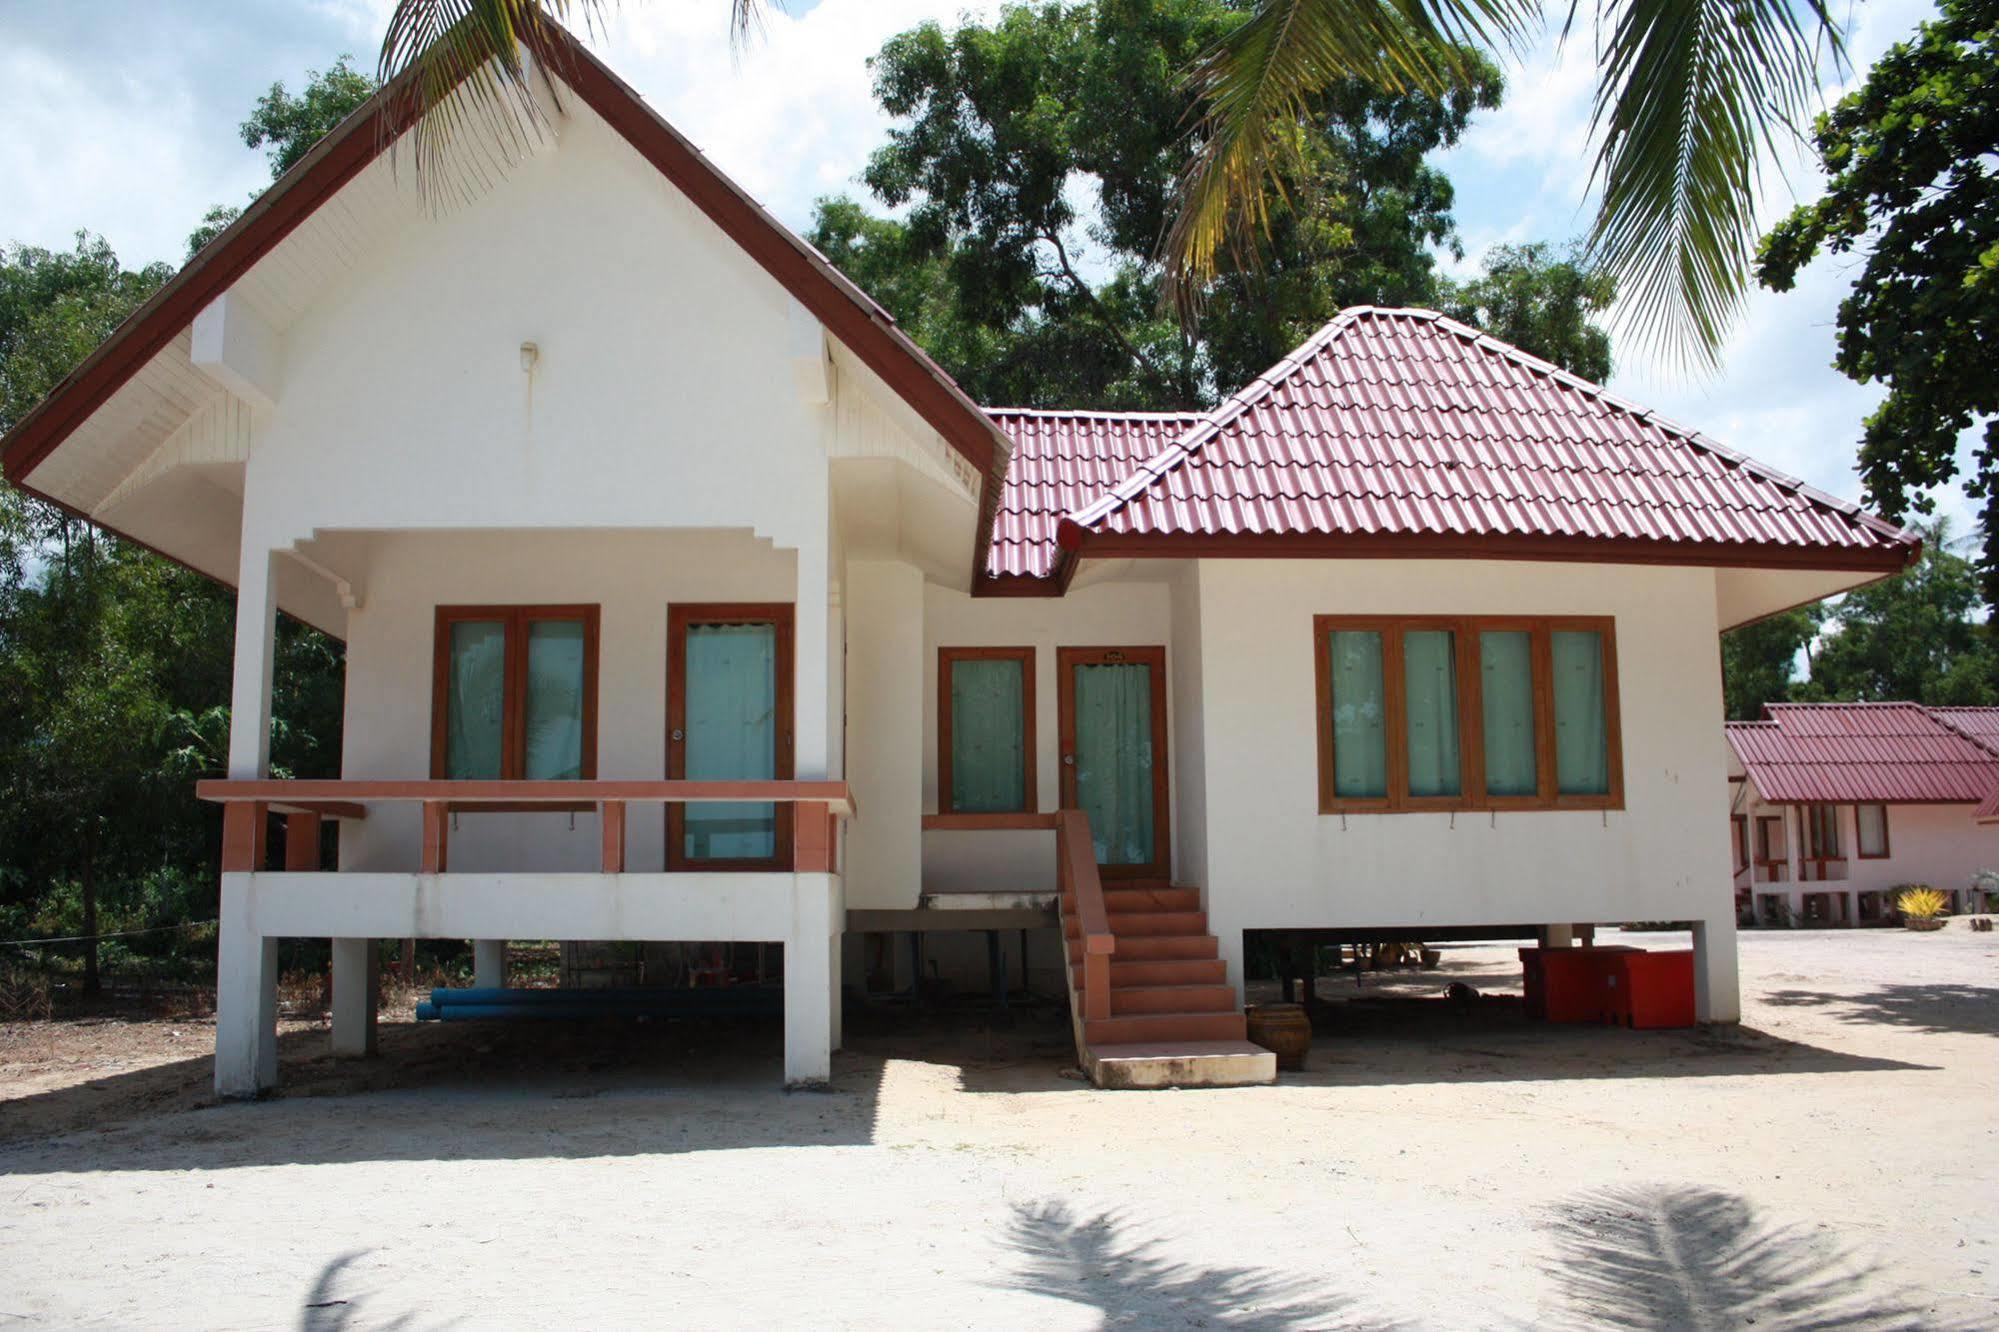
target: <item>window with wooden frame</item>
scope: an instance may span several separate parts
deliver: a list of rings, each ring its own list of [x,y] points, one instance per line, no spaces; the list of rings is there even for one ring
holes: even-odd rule
[[[1320,808],[1323,813],[1480,809],[1621,809],[1623,802],[1614,627],[1610,617],[1369,617],[1315,616]]]
[[[1825,878],[1825,866],[1846,860],[1839,852],[1839,806],[1835,804],[1806,804],[1797,810],[1797,819],[1803,828],[1803,849],[1805,853],[1805,878]]]
[[[1756,817],[1755,853],[1756,863],[1763,868],[1765,882],[1783,882],[1788,874],[1788,854],[1785,843],[1785,823],[1780,815],[1761,815]]]
[[[439,606],[435,628],[431,771],[433,778],[464,780],[573,780],[594,778],[596,772],[599,608],[593,605],[543,606]]]
[[[1034,649],[1026,647],[944,648],[938,650],[938,796],[940,813],[972,815],[1033,812],[1037,808]]]
[[[790,780],[794,774],[794,728],[793,607],[789,604],[691,603],[669,608],[667,776],[671,779],[719,781]],[[791,864],[792,809],[788,803],[743,801],[668,804],[667,863],[669,869],[784,869]]]
[[[1856,849],[1859,859],[1887,859],[1890,855],[1887,805],[1881,803],[1856,804]]]
[[[1750,868],[1751,862],[1751,850],[1747,815],[1731,815],[1731,825],[1734,849],[1734,871],[1739,874]]]

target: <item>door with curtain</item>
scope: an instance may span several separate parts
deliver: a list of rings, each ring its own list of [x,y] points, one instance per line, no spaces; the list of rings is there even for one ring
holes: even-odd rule
[[[785,780],[793,777],[793,610],[789,604],[675,604],[669,610],[667,778],[698,780]],[[666,865],[670,869],[783,869],[791,860],[791,807],[767,802],[669,804]]]
[[[1170,876],[1166,712],[1163,646],[1102,648],[1062,648],[1058,650],[1062,807],[1082,809],[1088,816],[1101,873],[1107,878],[1165,879]]]

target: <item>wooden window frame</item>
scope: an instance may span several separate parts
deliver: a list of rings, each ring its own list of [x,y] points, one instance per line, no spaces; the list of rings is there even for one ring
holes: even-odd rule
[[[1766,872],[1764,882],[1776,883],[1789,881],[1789,831],[1787,822],[1781,814],[1765,814],[1754,817],[1753,866],[1760,867]],[[1770,830],[1774,825],[1786,839],[1782,858],[1770,855]]]
[[[1739,874],[1752,869],[1755,862],[1752,850],[1748,815],[1735,813],[1731,818],[1731,826],[1733,849],[1734,873]]]
[[[1316,615],[1313,620],[1320,813],[1324,814],[1459,811],[1607,810],[1624,808],[1618,664],[1614,618],[1593,616],[1400,616]],[[1387,751],[1387,793],[1384,797],[1348,798],[1335,794],[1330,636],[1335,631],[1377,632],[1382,638]],[[1458,677],[1458,719],[1461,795],[1453,797],[1416,797],[1408,792],[1406,690],[1403,636],[1407,631],[1440,629],[1454,632]],[[1485,785],[1480,634],[1507,631],[1529,633],[1533,681],[1537,791],[1534,795],[1487,795]],[[1565,794],[1559,791],[1551,635],[1568,631],[1595,632],[1602,637],[1609,789],[1604,794]]]
[[[795,609],[792,603],[676,603],[668,608],[666,776],[671,781],[685,778],[686,670],[686,632],[691,625],[772,623],[775,629],[775,686],[778,723],[774,759],[775,780],[793,780],[795,769],[795,674],[794,641]],[[666,862],[668,871],[790,871],[793,863],[793,808],[788,802],[775,803],[775,855],[761,859],[690,859],[684,854],[685,806],[676,802],[667,805]]]
[[[500,621],[504,626],[502,780],[523,780],[526,752],[526,696],[529,626],[536,622],[577,621],[584,627],[583,729],[579,779],[592,781],[597,775],[600,623],[600,607],[593,604],[533,605],[439,605],[435,612],[431,746],[431,778],[447,778],[450,644],[451,628],[456,623],[471,621]]]
[[[939,647],[938,652],[937,739],[938,811],[965,820],[992,818],[1003,822],[1019,814],[1038,812],[1035,648],[1029,647]],[[952,802],[952,755],[953,723],[951,703],[952,670],[959,661],[1016,660],[1021,663],[1024,754],[1023,806],[1020,810],[959,812]]]
[[[1809,802],[1796,805],[1799,828],[1799,864],[1801,881],[1828,881],[1830,866],[1845,866],[1846,858],[1838,845],[1840,836],[1838,814],[1839,804],[1824,802]],[[1828,832],[1831,845],[1829,853],[1820,836],[1822,831]]]
[[[1855,805],[1855,857],[1862,860],[1883,860],[1891,858],[1892,854],[1889,808],[1887,802],[1860,802]],[[1873,807],[1881,810],[1881,851],[1877,854],[1871,854],[1866,851],[1860,825],[1859,812],[1862,807]]]

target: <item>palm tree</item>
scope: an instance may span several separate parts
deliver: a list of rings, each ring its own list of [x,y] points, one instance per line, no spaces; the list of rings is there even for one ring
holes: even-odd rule
[[[1820,55],[1843,62],[1840,32],[1824,0],[1596,0],[1594,20],[1601,72],[1592,123],[1601,201],[1590,239],[1593,256],[1626,296],[1633,324],[1662,348],[1712,367],[1748,286],[1758,180],[1780,129],[1797,123],[1816,99]],[[1344,76],[1441,95],[1463,74],[1464,53],[1475,46],[1518,55],[1547,20],[1545,0],[1262,0],[1253,16],[1188,74],[1206,112],[1189,141],[1196,147],[1180,184],[1179,212],[1161,248],[1172,299],[1190,320],[1224,250],[1249,252],[1248,235],[1266,225],[1313,97]],[[606,0],[396,0],[382,47],[379,75],[406,99],[419,178],[431,193],[455,176],[445,155],[448,143],[476,117],[502,142],[526,142],[544,128],[518,52],[553,23],[597,26]],[[733,38],[739,47],[759,29],[767,0],[729,0]],[[1573,29],[1582,0],[1568,0],[1562,35]]]
[[[1681,360],[1713,366],[1747,289],[1754,243],[1756,186],[1780,132],[1798,124],[1817,98],[1820,55],[1843,66],[1841,36],[1824,0],[1596,0],[1594,22],[1600,72],[1592,122],[1595,156],[1592,182],[1602,194],[1589,242],[1594,257],[1630,302],[1626,315],[1643,336]],[[1341,77],[1358,77],[1388,88],[1443,92],[1456,80],[1464,49],[1477,47],[1517,56],[1542,32],[1549,6],[1538,0],[1262,0],[1253,17],[1201,61],[1189,78],[1206,111],[1192,138],[1197,148],[1181,180],[1178,215],[1162,247],[1170,290],[1185,315],[1216,271],[1218,256],[1264,226],[1311,98]],[[1568,0],[1562,38],[1574,27],[1581,0]]]

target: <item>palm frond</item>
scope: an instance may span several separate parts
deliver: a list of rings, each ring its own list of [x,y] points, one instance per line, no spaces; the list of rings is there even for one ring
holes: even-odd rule
[[[1538,20],[1539,0],[1265,0],[1253,17],[1197,62],[1187,82],[1203,111],[1192,137],[1198,144],[1179,185],[1180,207],[1162,247],[1168,297],[1187,317],[1202,287],[1214,276],[1218,255],[1268,226],[1270,202],[1284,198],[1282,174],[1311,98],[1345,76],[1364,79],[1388,90],[1417,89],[1441,95],[1463,74],[1458,50],[1473,46],[1519,48]]]
[[[1756,193],[1781,132],[1799,125],[1818,97],[1819,43],[1834,62],[1843,60],[1839,31],[1823,0],[1624,0],[1599,36],[1601,75],[1591,129],[1599,144],[1592,183],[1603,190],[1590,248],[1626,298],[1619,320],[1683,365],[1715,366],[1728,328],[1743,306],[1757,234]]]
[[[378,78],[395,100],[390,125],[408,125],[409,149],[420,191],[433,206],[447,195],[470,196],[536,144],[551,128],[535,95],[522,48],[544,52],[559,49],[550,39],[560,25],[599,31],[610,0],[397,0],[388,22],[379,57]],[[730,31],[738,49],[761,32],[766,0],[730,0]]]

